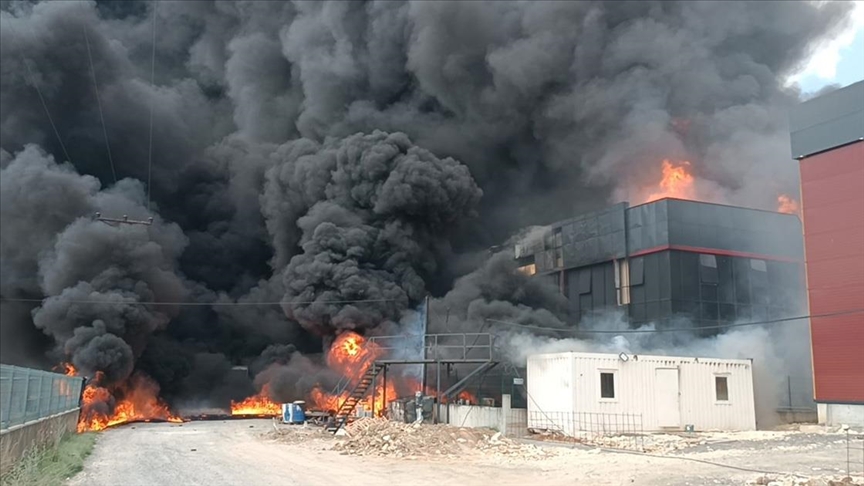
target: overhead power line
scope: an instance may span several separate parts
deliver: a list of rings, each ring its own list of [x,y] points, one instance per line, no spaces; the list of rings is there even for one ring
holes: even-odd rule
[[[35,80],[30,66],[26,59],[22,59],[27,71],[29,80],[35,89],[43,107],[60,146],[66,158],[66,162],[72,163],[72,161],[55,124],[39,87]]]
[[[72,299],[63,301],[67,303],[78,304],[113,305],[122,304],[157,305],[190,306],[257,306],[290,305],[333,304],[369,303],[388,302],[396,302],[398,299],[367,299],[345,300],[298,301],[290,301],[252,302],[181,302],[159,301],[137,301],[131,300],[122,302],[118,302],[91,300],[78,300]],[[51,298],[38,299],[18,298],[7,298],[3,297],[0,302],[19,302],[42,303]]]
[[[615,330],[600,330],[565,328],[554,328],[528,325],[512,322],[493,319],[485,319],[485,321],[517,327],[521,329],[529,329],[538,330],[546,332],[559,332],[578,334],[582,333],[589,334],[637,334],[644,333],[677,332],[700,330],[722,329],[780,323],[805,319],[830,317],[855,314],[864,313],[864,309],[854,309],[854,310],[812,315],[805,315],[767,320],[709,326],[697,326],[686,328],[635,329]]]
[[[93,60],[89,42],[89,37],[85,26],[84,32],[85,42],[87,50],[91,73],[92,75],[97,103],[98,108],[102,125],[103,133],[106,145],[109,162],[115,185],[117,182],[117,176],[113,162],[108,135],[101,103]]]
[[[151,173],[153,149],[153,115],[155,96],[155,92],[151,92],[150,97],[149,136],[148,159],[147,186],[147,207],[149,212],[151,204]],[[153,0],[152,39],[151,70],[151,91],[155,91],[155,62],[156,40],[156,13],[157,1]]]

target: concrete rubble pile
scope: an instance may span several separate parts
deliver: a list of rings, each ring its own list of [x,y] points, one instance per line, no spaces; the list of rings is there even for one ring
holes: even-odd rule
[[[549,456],[548,452],[531,445],[515,442],[490,429],[462,428],[443,425],[407,424],[379,418],[363,418],[346,427],[346,437],[332,448],[344,453],[365,456],[409,457],[424,456],[447,456],[473,454],[483,454],[503,456],[516,456],[527,459],[537,459]]]
[[[864,485],[864,477],[860,476],[851,477],[843,475],[827,475],[815,477],[783,476],[763,475],[747,482],[746,485],[771,486],[854,486]]]

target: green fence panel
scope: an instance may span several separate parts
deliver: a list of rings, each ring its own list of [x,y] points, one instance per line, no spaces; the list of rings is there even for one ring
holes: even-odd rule
[[[77,409],[83,385],[81,378],[46,371],[2,364],[0,368],[0,430],[6,429],[32,421]]]

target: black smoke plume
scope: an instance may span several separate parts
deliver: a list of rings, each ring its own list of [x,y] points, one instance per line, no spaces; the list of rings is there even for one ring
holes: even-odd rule
[[[283,274],[287,316],[311,331],[330,336],[337,330],[368,328],[398,320],[404,310],[417,304],[425,295],[425,281],[435,274],[443,257],[449,253],[448,230],[471,214],[482,193],[469,174],[467,167],[452,159],[440,159],[428,151],[414,146],[405,134],[376,132],[369,135],[356,135],[319,147],[301,140],[302,150],[290,151],[291,155],[268,172],[268,181],[262,201],[267,209],[276,204],[270,201],[299,200],[316,201],[294,222],[301,233],[297,243],[303,250],[290,260]],[[351,304],[343,301],[369,301]]]
[[[144,370],[170,395],[222,385],[209,370],[253,362],[270,345],[294,345],[300,353],[319,353],[333,333],[350,328],[365,330],[396,321],[430,291],[444,297],[463,322],[489,315],[549,326],[562,319],[560,302],[547,298],[497,260],[450,288],[477,250],[500,242],[520,227],[546,223],[637,195],[657,177],[662,158],[690,159],[697,181],[714,199],[773,210],[777,194],[798,188],[787,142],[786,111],[800,96],[783,81],[802,64],[818,42],[844,26],[851,5],[843,2],[388,2],[221,2],[3,1],[0,5],[0,148],[2,215],[0,292],[4,300],[0,328],[3,361],[52,364],[59,356],[118,380]],[[94,212],[155,221],[151,227],[108,226],[91,218]],[[241,306],[183,307],[148,302],[245,303]],[[333,300],[380,300],[342,306]]]

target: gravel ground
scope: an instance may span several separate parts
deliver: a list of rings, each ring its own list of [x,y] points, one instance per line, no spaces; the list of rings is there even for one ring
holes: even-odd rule
[[[81,486],[194,485],[221,486],[270,484],[314,486],[328,486],[342,482],[359,485],[400,483],[514,486],[527,484],[558,485],[644,485],[648,486],[741,485],[760,477],[759,473],[723,468],[697,461],[709,461],[740,467],[799,474],[810,477],[845,474],[846,460],[845,438],[836,434],[789,433],[763,436],[741,435],[741,441],[733,433],[659,457],[603,451],[596,449],[541,443],[542,447],[555,451],[545,459],[512,457],[406,458],[352,456],[332,450],[338,440],[313,428],[279,426],[280,432],[275,432],[270,420],[195,421],[183,424],[158,423],[129,425],[103,431],[83,470],[68,483]],[[859,477],[864,466],[864,451],[861,440],[852,444],[852,472]]]

